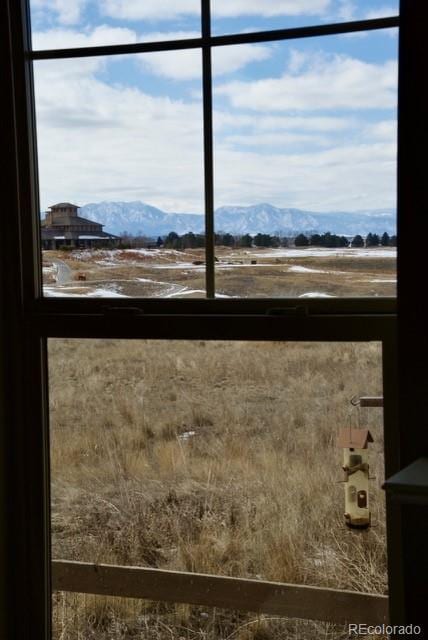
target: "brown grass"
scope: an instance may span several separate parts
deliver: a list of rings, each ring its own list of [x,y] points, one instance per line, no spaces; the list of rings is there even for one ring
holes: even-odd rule
[[[334,296],[395,296],[396,260],[392,257],[352,257],[344,256],[316,257],[306,256],[297,258],[271,257],[272,250],[263,251],[259,249],[231,250],[221,247],[216,248],[216,288],[218,293],[228,296],[251,297],[297,297],[309,292],[316,292]],[[142,254],[135,251],[117,252],[114,257],[109,259],[109,251],[66,252],[45,252],[46,260],[60,259],[67,263],[74,272],[85,273],[87,283],[78,283],[83,287],[82,291],[113,284],[119,292],[132,297],[159,297],[171,295],[186,295],[183,288],[197,291],[192,297],[202,297],[205,289],[205,265],[195,267],[191,262],[204,260],[204,249],[197,249],[170,253],[156,250]],[[296,266],[314,269],[320,272],[297,272],[289,269]],[[161,268],[182,263],[182,268],[171,269]],[[255,258],[258,264],[250,265]]]
[[[379,344],[341,344],[141,341],[49,340],[51,410],[52,542],[54,558],[147,566],[385,593],[386,581],[384,502],[381,487],[383,475],[382,410],[376,409],[350,410],[350,397],[363,394],[382,394]],[[95,599],[59,594],[55,596],[56,638],[131,638],[131,628],[142,638],[182,638],[270,640],[274,638],[340,638],[344,632],[326,625],[260,618],[187,606],[170,607],[108,598]],[[343,522],[343,489],[341,483],[341,451],[334,446],[337,429],[350,422],[369,425],[375,439],[370,456],[372,483],[371,505],[374,528],[361,532],[346,529]]]

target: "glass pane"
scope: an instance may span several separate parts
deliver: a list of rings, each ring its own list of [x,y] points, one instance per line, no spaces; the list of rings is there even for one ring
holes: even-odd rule
[[[336,625],[326,622],[251,613],[235,610],[148,601],[126,598],[62,592],[54,592],[52,600],[53,610],[52,623],[54,640],[94,639],[99,640],[121,640],[135,637],[139,640],[226,640],[317,640],[343,640],[349,637],[348,625]],[[384,640],[385,636],[371,635],[372,640]],[[355,638],[363,638],[360,634]]]
[[[215,225],[217,236],[216,286],[218,294],[232,296],[302,297],[307,296],[394,296],[396,283],[396,161],[397,45],[395,33],[388,31],[362,33],[358,38],[337,36],[264,44],[215,48],[213,52],[214,96]]]
[[[164,0],[159,3],[154,0],[91,0],[30,0],[33,50],[112,45],[200,37],[200,0]]]
[[[203,189],[203,150],[201,88],[201,51],[191,50],[102,58],[35,62],[35,85],[43,257],[46,296],[103,296],[138,297],[205,296]]]
[[[216,35],[300,27],[311,25],[396,16],[399,12],[399,0],[393,0],[386,2],[382,0],[359,0],[355,2],[351,0],[265,0],[261,2],[257,0],[211,0],[211,9],[213,25],[213,34]]]
[[[363,396],[382,396],[380,343],[328,343],[78,340],[49,339],[52,559],[146,567],[381,593],[386,591],[386,560],[383,479],[383,409],[354,407],[350,399]],[[358,508],[345,502],[344,457],[351,451],[338,443],[339,432],[365,434],[368,428],[374,441],[354,452],[370,468],[350,476],[353,486],[359,476],[367,482],[364,517],[374,526],[363,529],[347,527],[344,512]]]

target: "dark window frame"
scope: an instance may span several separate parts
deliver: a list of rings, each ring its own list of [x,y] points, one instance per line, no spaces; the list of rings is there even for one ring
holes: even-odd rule
[[[426,179],[422,168],[415,165],[414,144],[428,145],[427,134],[420,125],[425,123],[428,95],[420,80],[427,65],[423,56],[428,15],[426,3],[400,0],[400,35],[398,209],[399,236],[398,331],[399,372],[397,368],[397,320],[395,300],[352,299],[299,302],[284,299],[223,301],[210,299],[201,301],[105,300],[90,301],[41,299],[41,272],[39,252],[35,130],[31,63],[28,1],[7,0],[0,5],[2,80],[10,129],[3,134],[12,159],[6,165],[5,207],[9,214],[5,221],[3,250],[0,256],[1,293],[3,305],[1,318],[0,416],[6,428],[0,431],[0,492],[7,521],[0,533],[0,558],[5,569],[0,577],[0,592],[5,615],[0,621],[3,637],[50,638],[49,506],[49,440],[47,405],[46,341],[48,337],[81,337],[273,340],[338,341],[378,340],[382,341],[385,403],[385,454],[388,476],[423,454],[428,455],[428,430],[416,429],[418,418],[427,419],[423,368],[428,353],[421,296],[417,297],[412,286],[415,270],[424,266],[423,256],[413,250],[410,223],[418,223],[418,230],[428,228],[418,209],[423,205]],[[388,535],[391,623],[421,621],[425,608],[423,592],[427,554],[424,536],[428,520],[388,500]],[[347,24],[303,28],[299,35],[320,35],[320,29],[343,34]],[[26,615],[14,614],[12,606],[25,602]],[[217,44],[233,44],[228,36],[218,36]],[[272,39],[272,31],[256,41]],[[240,35],[248,43],[255,34]],[[361,23],[348,28],[352,31],[361,30]],[[288,30],[289,37],[296,37],[296,30]],[[416,371],[411,361],[417,355]]]

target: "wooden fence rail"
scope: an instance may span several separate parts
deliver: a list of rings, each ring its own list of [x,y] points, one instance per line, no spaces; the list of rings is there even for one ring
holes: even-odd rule
[[[88,563],[54,560],[52,564],[52,586],[53,590],[115,596],[208,606],[262,613],[288,617],[326,621],[339,624],[355,623],[380,624],[388,620],[388,598],[384,596],[340,590],[192,573],[188,573],[148,568],[92,564]]]

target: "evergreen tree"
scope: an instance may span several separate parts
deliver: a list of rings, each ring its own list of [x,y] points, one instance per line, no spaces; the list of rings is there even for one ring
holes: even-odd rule
[[[227,233],[223,235],[223,245],[226,246],[231,247],[235,246],[235,238],[229,233]]]
[[[357,234],[353,239],[351,243],[351,247],[364,247],[364,240],[360,234]]]
[[[272,239],[270,235],[268,234],[264,234],[258,233],[254,238],[254,244],[259,247],[268,247],[272,246]]]
[[[253,241],[252,236],[248,234],[244,234],[239,240],[239,246],[241,247],[245,247],[249,248],[252,247]]]
[[[390,237],[388,233],[386,232],[384,232],[381,238],[381,245],[384,246],[390,246]]]
[[[390,238],[389,246],[394,247],[398,246],[397,245],[397,235],[392,235]]]
[[[180,242],[180,238],[177,233],[172,231],[167,235],[165,239],[164,246],[167,248],[175,248],[173,249],[179,248]]]
[[[309,245],[309,241],[307,237],[303,234],[299,234],[295,239],[295,246],[307,246]]]
[[[158,248],[162,246],[163,246],[164,243],[163,242],[162,238],[159,236],[157,239],[157,240],[156,244]]]
[[[374,247],[379,246],[379,236],[376,234],[369,233],[366,238],[366,242],[365,245],[367,247]]]
[[[320,234],[316,234],[318,233],[314,234],[310,237],[310,244],[313,246],[321,246],[322,240]]]

